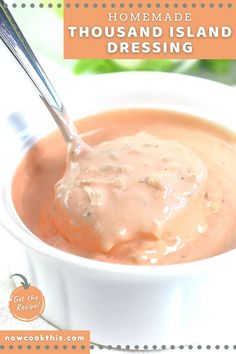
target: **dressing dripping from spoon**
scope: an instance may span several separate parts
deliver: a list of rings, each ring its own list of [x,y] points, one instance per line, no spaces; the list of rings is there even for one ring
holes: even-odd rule
[[[0,37],[30,79],[37,90],[40,96],[59,128],[67,144],[70,158],[72,158],[80,153],[82,147],[85,149],[92,149],[86,145],[81,139],[73,122],[68,115],[64,106],[58,95],[32,50],[12,15],[11,14],[3,0],[0,0]]]

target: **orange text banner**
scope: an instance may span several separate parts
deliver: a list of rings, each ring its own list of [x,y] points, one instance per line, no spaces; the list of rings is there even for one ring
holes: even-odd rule
[[[229,1],[225,0],[167,0],[163,1],[127,0],[65,0],[64,5],[64,58],[69,59],[89,58],[120,59],[155,59],[164,58],[187,59],[195,58],[208,59],[236,59],[236,0]]]

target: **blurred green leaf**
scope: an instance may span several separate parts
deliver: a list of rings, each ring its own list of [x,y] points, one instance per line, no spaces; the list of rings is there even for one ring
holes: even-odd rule
[[[150,60],[140,60],[136,59],[132,60],[123,60],[114,59],[116,60],[100,59],[83,59],[77,61],[74,68],[74,74],[92,73],[95,74],[128,71],[151,71],[172,72],[196,75],[222,81],[231,84],[236,82],[236,76],[234,80],[233,78],[235,76],[236,60],[167,60],[160,59]]]
[[[138,68],[138,70],[143,71],[172,71],[178,65],[172,60],[163,60],[159,59],[161,60],[143,60],[140,64]]]
[[[74,72],[77,74],[86,73],[108,73],[122,71],[122,68],[116,62],[112,60],[98,59],[81,59],[83,60],[78,60],[74,68]]]
[[[180,72],[188,72],[192,68],[196,61],[196,60],[191,61],[191,60],[186,61],[182,60],[122,60],[88,59],[81,59],[83,60],[78,60],[74,68],[74,72],[77,74],[88,73],[106,73],[126,71],[164,71],[169,72],[173,71]]]
[[[234,61],[230,60],[202,60],[201,63],[203,68],[204,68],[212,72],[213,73],[221,75],[228,73],[231,69],[232,63]]]

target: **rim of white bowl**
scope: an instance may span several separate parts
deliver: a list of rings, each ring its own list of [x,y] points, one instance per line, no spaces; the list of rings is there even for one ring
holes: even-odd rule
[[[236,248],[211,257],[183,263],[160,265],[142,265],[122,264],[100,261],[83,257],[69,253],[51,246],[44,242],[30,231],[25,226],[19,217],[14,207],[12,199],[10,197],[11,203],[9,201],[9,195],[8,198],[3,190],[2,195],[3,201],[7,204],[9,208],[13,208],[17,218],[13,218],[3,205],[5,217],[10,219],[8,223],[2,222],[0,223],[11,236],[26,247],[46,257],[49,257],[60,263],[68,263],[74,267],[84,269],[93,272],[97,272],[105,274],[110,273],[128,276],[140,276],[147,279],[161,277],[168,277],[179,276],[191,273],[199,272],[209,267],[215,267],[216,264],[220,263],[221,265],[230,260],[236,256]],[[212,86],[213,85],[225,90],[233,90],[232,87],[210,80],[202,78],[175,73],[151,72],[124,72],[120,73],[102,74],[92,76],[92,80],[110,76],[129,76],[134,75],[145,76],[149,75],[151,76],[168,77],[172,76],[183,80],[196,81],[204,83]],[[87,78],[91,80],[91,75]],[[21,227],[19,224],[20,220]]]

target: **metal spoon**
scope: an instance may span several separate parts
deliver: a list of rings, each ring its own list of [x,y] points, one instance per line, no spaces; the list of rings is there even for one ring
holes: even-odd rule
[[[84,144],[80,138],[76,128],[72,120],[68,116],[64,106],[52,85],[25,38],[3,0],[0,0],[0,37],[4,43],[16,59],[31,80],[38,92],[41,98],[56,122],[66,142],[70,147],[73,153],[79,153],[82,144]]]

